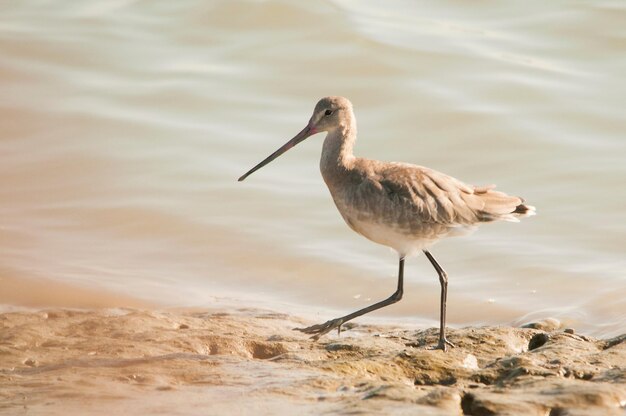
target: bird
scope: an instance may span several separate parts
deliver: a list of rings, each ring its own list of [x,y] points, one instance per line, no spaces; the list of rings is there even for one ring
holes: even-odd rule
[[[390,247],[399,254],[397,289],[388,298],[351,313],[320,324],[295,329],[309,335],[315,340],[335,329],[340,333],[342,325],[355,318],[400,301],[403,296],[405,258],[423,253],[435,269],[440,283],[439,333],[438,342],[433,348],[445,351],[454,346],[446,337],[446,314],[448,275],[431,253],[431,246],[442,238],[465,234],[475,229],[479,224],[503,220],[514,222],[537,213],[535,207],[525,204],[523,199],[495,190],[495,185],[483,186],[469,185],[453,177],[429,168],[408,163],[379,161],[355,156],[353,150],[357,135],[357,125],[352,104],[346,97],[328,96],[319,100],[306,126],[294,137],[239,178],[240,182],[310,136],[325,132],[320,161],[320,171],[336,206],[347,225],[357,233],[374,242]]]

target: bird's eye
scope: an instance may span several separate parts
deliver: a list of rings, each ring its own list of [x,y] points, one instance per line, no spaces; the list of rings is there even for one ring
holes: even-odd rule
[[[325,111],[325,115],[328,116],[332,114],[333,112],[333,111],[329,109]]]

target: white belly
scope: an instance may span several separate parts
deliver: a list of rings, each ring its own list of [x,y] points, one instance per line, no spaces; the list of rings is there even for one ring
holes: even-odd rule
[[[361,220],[344,216],[347,223],[352,229],[370,240],[394,249],[402,256],[410,256],[418,254],[423,250],[431,246],[441,239],[445,237],[465,235],[473,231],[476,227],[444,227],[436,225],[419,227],[419,232],[413,232],[394,225],[383,224],[373,221]]]
[[[372,241],[392,248],[398,252],[401,256],[410,256],[418,253],[422,250],[433,244],[436,240],[431,240],[424,238],[416,238],[408,234],[402,230],[395,227],[373,222],[351,219],[348,223],[355,231]]]

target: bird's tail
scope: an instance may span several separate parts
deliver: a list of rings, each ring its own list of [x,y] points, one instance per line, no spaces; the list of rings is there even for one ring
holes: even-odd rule
[[[504,220],[518,223],[520,218],[531,216],[536,214],[536,210],[534,206],[526,205],[522,198],[508,195],[502,192],[495,191],[493,186],[487,187],[478,187],[474,189],[474,194],[480,198],[484,206],[480,212],[479,217],[484,221]]]
[[[522,218],[531,216],[536,215],[536,208],[533,206],[522,203],[522,204],[518,205],[512,213],[512,215],[516,216],[518,218]]]

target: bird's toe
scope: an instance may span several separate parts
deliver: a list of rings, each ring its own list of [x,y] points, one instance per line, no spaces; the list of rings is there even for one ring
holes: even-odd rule
[[[326,334],[332,330],[336,328],[340,328],[343,323],[343,319],[334,319],[321,324],[314,325],[304,328],[295,328],[293,329],[313,336],[310,338],[313,340],[318,340],[322,336]]]
[[[438,344],[432,349],[439,349],[445,352],[449,351],[448,350],[448,346],[454,348],[456,347],[453,343],[447,340],[447,338],[440,338]]]

